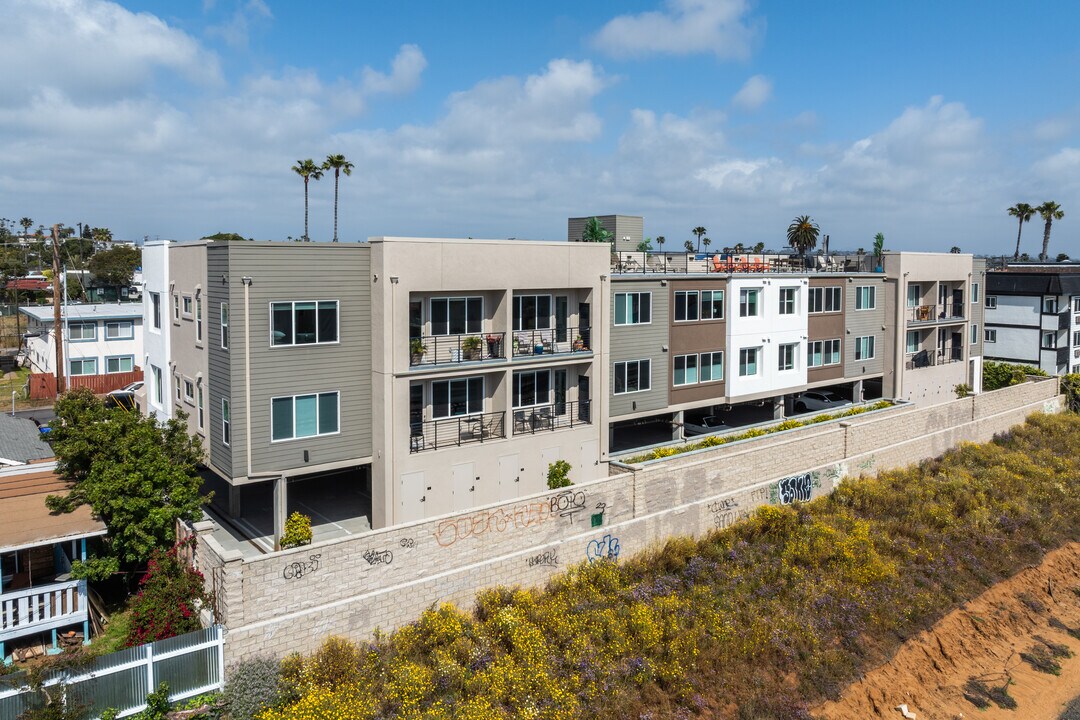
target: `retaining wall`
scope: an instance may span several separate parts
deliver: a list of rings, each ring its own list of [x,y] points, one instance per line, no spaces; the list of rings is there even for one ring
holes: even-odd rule
[[[701,534],[736,522],[764,503],[783,504],[828,493],[845,477],[891,469],[936,456],[964,441],[983,442],[1021,422],[1032,412],[1058,412],[1065,407],[1054,378],[924,408],[906,405],[636,465],[620,475],[470,511],[248,559],[222,551],[209,534],[210,525],[199,526],[198,564],[217,594],[220,619],[229,629],[225,657],[229,664],[251,657],[313,651],[330,633],[363,640],[375,629],[390,630],[410,621],[434,603],[446,601],[469,607],[477,591],[498,585],[540,586],[565,567],[579,562],[641,551],[672,536]]]

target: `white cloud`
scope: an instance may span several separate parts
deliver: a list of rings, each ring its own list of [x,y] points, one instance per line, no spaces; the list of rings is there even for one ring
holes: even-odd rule
[[[239,5],[228,20],[216,25],[209,26],[206,31],[208,35],[220,37],[230,46],[234,48],[247,48],[251,26],[258,23],[273,20],[274,16],[269,7],[261,0],[248,0]],[[204,0],[204,12],[214,9],[212,3],[208,6]]]
[[[773,86],[769,79],[761,75],[756,75],[749,78],[735,95],[732,100],[732,104],[744,110],[750,111],[758,109],[771,98]]]
[[[377,71],[369,67],[365,67],[362,72],[362,86],[367,93],[385,93],[398,94],[410,92],[418,86],[421,74],[428,64],[419,46],[408,44],[402,46],[392,62],[392,69],[389,75]]]
[[[595,46],[609,55],[620,58],[639,57],[658,53],[680,55],[711,53],[722,59],[744,59],[750,56],[752,48],[764,32],[764,19],[747,17],[751,6],[747,0],[667,0],[664,10],[615,17],[602,27],[593,39]]]

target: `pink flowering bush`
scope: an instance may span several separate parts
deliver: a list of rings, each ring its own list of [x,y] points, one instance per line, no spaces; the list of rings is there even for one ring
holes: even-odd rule
[[[193,544],[196,540],[192,538],[175,546],[166,552],[154,550],[148,565],[146,573],[140,581],[140,590],[132,602],[131,627],[126,643],[128,647],[163,639],[200,629],[199,608],[204,605],[210,606],[210,598],[204,587],[203,575],[185,562],[180,551]]]

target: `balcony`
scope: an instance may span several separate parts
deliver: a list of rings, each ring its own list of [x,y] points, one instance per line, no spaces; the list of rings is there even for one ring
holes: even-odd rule
[[[8,640],[29,634],[33,634],[83,622],[88,619],[87,608],[86,584],[84,580],[69,580],[13,591],[6,591],[0,594],[0,648]]]
[[[426,336],[410,338],[410,366],[455,364],[465,362],[479,362],[506,359],[504,347],[506,332],[492,332],[491,333]]]
[[[514,435],[525,434],[533,434],[578,426],[591,424],[591,402],[586,400],[579,402],[566,402],[515,409],[513,414],[514,422]]]
[[[478,414],[413,423],[410,438],[410,454],[424,451],[475,443],[482,443],[488,440],[506,438],[504,411],[490,413]]]
[[[610,265],[612,274],[669,274],[790,273],[881,272],[880,262],[871,255],[859,254],[812,255],[806,256],[777,253],[729,252],[673,252],[636,251],[632,252],[612,252]]]
[[[519,357],[539,355],[591,352],[591,329],[587,327],[583,328],[565,327],[517,331],[511,332],[513,357]]]
[[[908,357],[905,365],[906,369],[911,370],[924,368],[959,362],[963,361],[963,348],[959,346],[942,348],[936,351],[922,350]]]
[[[960,321],[964,320],[964,303],[947,303],[940,305],[919,305],[907,308],[907,318],[909,323],[928,323]]]

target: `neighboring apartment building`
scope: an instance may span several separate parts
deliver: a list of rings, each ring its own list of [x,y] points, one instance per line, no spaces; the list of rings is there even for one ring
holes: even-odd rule
[[[88,304],[68,305],[62,310],[66,328],[64,347],[65,371],[68,377],[118,374],[138,371],[143,352],[142,304]],[[55,350],[54,311],[53,306],[20,307],[20,312],[28,318],[26,329],[26,353],[32,372],[55,374],[56,356]]]
[[[636,251],[644,239],[643,232],[644,224],[642,216],[612,215],[604,215],[573,218],[568,218],[568,241],[573,242],[581,241],[586,225],[593,217],[597,218],[603,228],[611,234],[613,249],[620,252]]]
[[[1080,371],[1080,266],[1068,264],[1049,264],[1015,263],[987,273],[984,343],[987,359],[1037,366],[1051,375]]]

